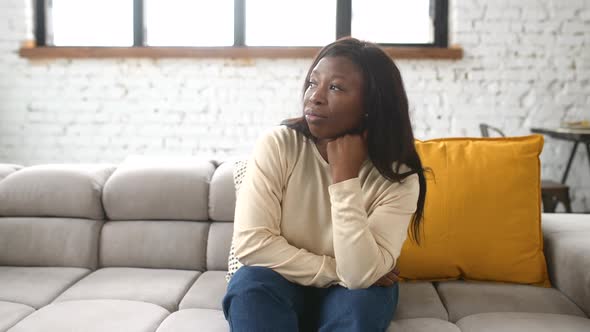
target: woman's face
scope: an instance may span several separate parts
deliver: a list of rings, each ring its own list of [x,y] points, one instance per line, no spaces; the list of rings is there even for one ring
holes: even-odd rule
[[[363,109],[363,77],[361,71],[352,61],[345,57],[323,57],[312,70],[309,81],[309,85],[304,94],[303,102],[305,118],[312,135],[319,139],[335,138],[359,127],[363,120],[365,113]]]

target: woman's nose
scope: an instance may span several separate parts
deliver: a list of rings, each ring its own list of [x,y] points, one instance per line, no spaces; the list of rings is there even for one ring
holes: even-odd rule
[[[317,87],[312,93],[311,97],[310,95],[310,100],[313,104],[320,105],[325,103],[325,94],[321,88],[319,87]]]

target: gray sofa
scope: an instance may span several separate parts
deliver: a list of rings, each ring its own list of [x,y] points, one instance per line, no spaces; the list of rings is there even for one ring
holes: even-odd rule
[[[225,273],[231,238],[235,196],[232,174],[234,161],[220,163],[192,158],[168,160],[130,158],[119,165],[43,165],[27,167],[6,164],[0,165],[0,332],[61,331],[115,331],[134,332],[229,331],[220,304],[226,288]],[[542,214],[545,248],[553,288],[485,282],[408,282],[400,284],[400,303],[389,331],[590,331],[590,215],[574,214]]]

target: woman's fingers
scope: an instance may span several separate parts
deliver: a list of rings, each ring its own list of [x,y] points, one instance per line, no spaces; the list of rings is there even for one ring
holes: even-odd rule
[[[397,273],[393,272],[389,274],[389,278],[394,281],[399,281],[399,273]]]
[[[395,285],[396,280],[392,278],[389,274],[387,274],[378,280],[375,284],[376,286],[380,286],[387,287],[392,286],[394,283]]]
[[[390,282],[385,276],[381,278],[374,283],[374,286],[388,286],[389,281]]]
[[[379,281],[375,282],[373,286],[377,286],[381,287],[385,285],[384,284],[381,280],[382,279],[378,280]]]
[[[373,284],[375,286],[380,286],[387,287],[391,286],[400,280],[399,275],[400,271],[398,267],[395,267],[393,270],[387,273]]]
[[[399,281],[399,276],[398,278],[397,274],[393,273],[393,271],[388,273],[384,276],[386,277],[394,282]]]
[[[379,283],[379,286],[384,287],[388,287],[394,284],[390,282],[392,281],[390,281],[385,279],[381,279]]]

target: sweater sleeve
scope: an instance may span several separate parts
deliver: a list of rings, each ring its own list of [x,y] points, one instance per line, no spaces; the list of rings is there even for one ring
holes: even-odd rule
[[[392,183],[370,215],[366,212],[359,178],[354,178],[331,185],[329,189],[332,208],[333,236],[335,258],[338,263],[337,274],[342,281],[349,289],[367,288],[394,268],[407,234],[409,224],[416,209],[419,190],[418,176],[414,174],[409,176],[401,183]]]
[[[288,243],[281,233],[280,225],[281,219],[281,204],[283,189],[287,176],[287,159],[288,148],[276,133],[262,137],[256,145],[253,156],[249,160],[245,176],[237,198],[234,222],[234,242],[236,258],[244,265],[268,267],[279,273],[290,281],[307,286],[326,287],[339,282],[336,272],[336,262],[334,258],[326,255],[316,255],[304,249],[297,248]]]

